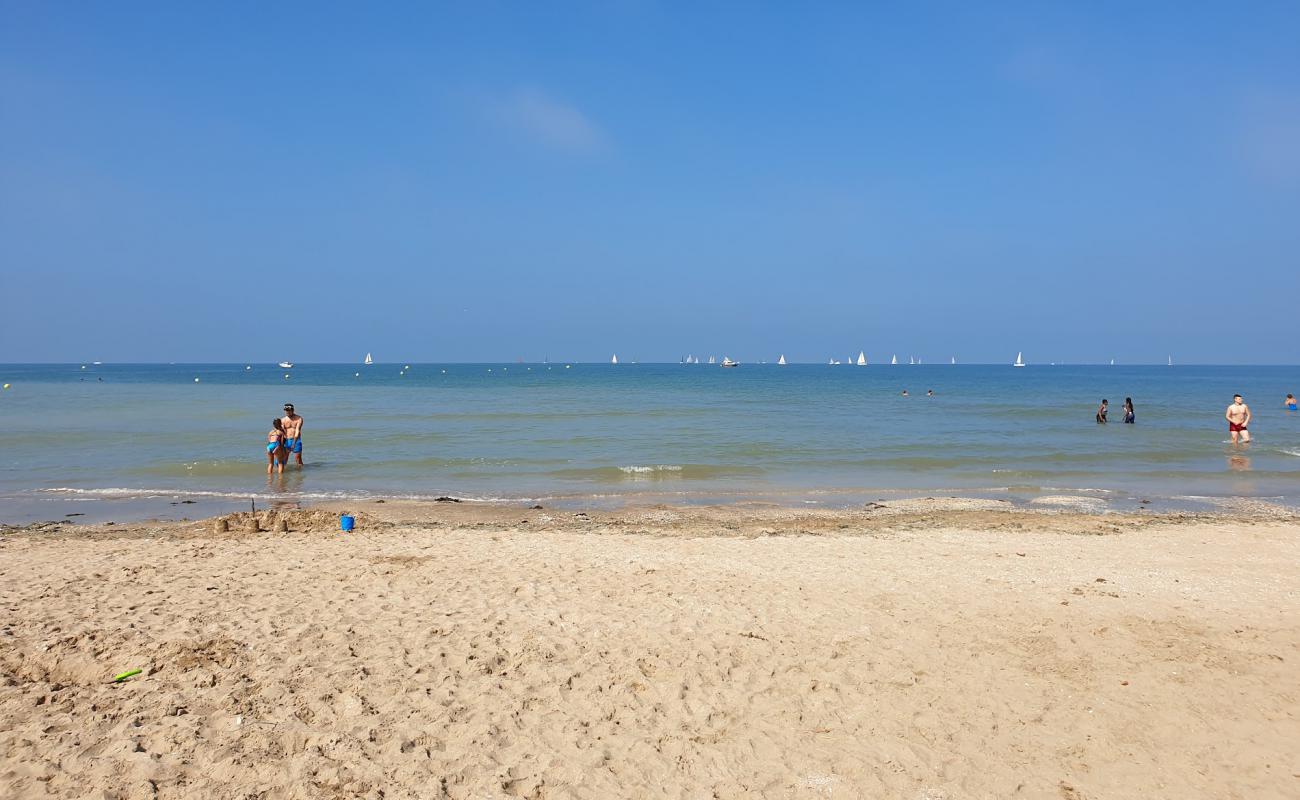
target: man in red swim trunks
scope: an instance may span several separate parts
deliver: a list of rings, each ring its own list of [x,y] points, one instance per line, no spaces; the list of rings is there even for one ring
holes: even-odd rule
[[[1228,406],[1224,416],[1228,420],[1231,440],[1233,444],[1250,442],[1250,435],[1247,428],[1251,418],[1251,413],[1240,394],[1236,394],[1232,404]]]

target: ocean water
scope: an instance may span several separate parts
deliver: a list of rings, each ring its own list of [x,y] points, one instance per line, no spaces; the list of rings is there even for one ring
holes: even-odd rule
[[[303,364],[286,371],[273,365],[0,365],[0,448],[0,521],[17,522],[84,512],[88,519],[197,515],[261,503],[449,495],[469,499],[585,504],[767,500],[790,504],[842,505],[902,495],[951,494],[1004,497],[1026,503],[1057,495],[1091,496],[1111,508],[1209,503],[1218,498],[1264,498],[1293,505],[1300,496],[1300,415],[1282,409],[1285,392],[1300,393],[1300,369],[1285,367],[1157,366],[911,366],[743,365],[737,369],[677,364],[409,364]],[[267,479],[264,436],[285,401],[303,414],[306,469]],[[1244,394],[1255,415],[1249,448],[1230,447],[1223,412],[1235,391]],[[1103,396],[1111,401],[1111,425],[1097,426],[1092,414]],[[1137,425],[1120,425],[1124,396],[1135,398]]]

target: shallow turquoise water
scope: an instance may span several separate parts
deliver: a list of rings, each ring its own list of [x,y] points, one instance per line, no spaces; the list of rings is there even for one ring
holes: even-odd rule
[[[287,372],[272,365],[73,365],[0,365],[0,381],[13,384],[0,394],[0,520],[41,516],[40,503],[95,498],[199,499],[207,503],[397,496],[621,502],[630,498],[687,502],[758,498],[834,504],[893,493],[1003,493],[1016,498],[1084,491],[1120,504],[1127,498],[1269,497],[1291,502],[1300,494],[1300,415],[1282,409],[1285,392],[1300,392],[1300,370],[1291,367],[909,366],[744,365],[736,370],[703,365],[459,364],[300,365]],[[264,434],[286,400],[304,416],[306,470],[266,479]],[[1234,391],[1243,393],[1255,414],[1250,448],[1230,448],[1222,414]],[[1112,425],[1095,426],[1092,413],[1101,397],[1110,399]],[[1138,425],[1119,425],[1125,395],[1135,398]]]

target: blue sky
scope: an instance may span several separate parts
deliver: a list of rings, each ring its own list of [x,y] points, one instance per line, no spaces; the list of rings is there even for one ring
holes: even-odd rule
[[[629,359],[674,360],[687,353],[814,361],[857,353],[1001,362],[1023,349],[1030,360],[1237,363],[1300,363],[1296,313],[1300,275],[1300,5],[1293,3],[720,4],[627,2],[581,4],[33,3],[0,1],[0,361],[351,361],[372,350],[382,360]]]

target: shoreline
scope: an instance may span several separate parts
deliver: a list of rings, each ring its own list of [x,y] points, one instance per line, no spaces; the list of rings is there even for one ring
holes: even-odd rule
[[[448,501],[480,508],[524,508],[540,504],[559,510],[611,512],[653,506],[692,508],[717,507],[768,507],[796,510],[850,511],[881,505],[922,503],[937,511],[953,505],[982,503],[994,508],[1031,513],[1142,514],[1262,514],[1277,517],[1300,514],[1300,507],[1292,497],[1176,495],[1122,493],[1106,489],[1072,489],[1049,487],[1005,487],[976,490],[950,489],[866,489],[842,488],[734,491],[655,491],[555,494],[515,498],[399,493],[358,493],[350,497],[342,492],[275,493],[253,491],[246,494],[197,490],[97,489],[32,490],[0,498],[0,527],[20,527],[36,523],[129,524],[152,522],[184,522],[249,510],[363,509],[378,504],[438,505]]]

